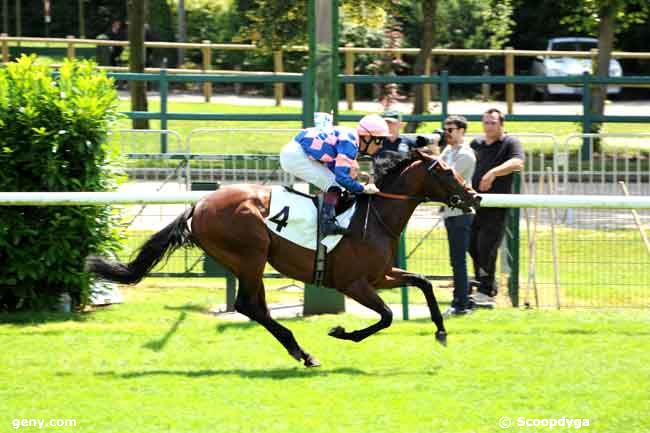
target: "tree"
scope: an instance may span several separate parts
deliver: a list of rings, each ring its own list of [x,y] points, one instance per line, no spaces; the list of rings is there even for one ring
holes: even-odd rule
[[[650,6],[646,0],[578,0],[582,7],[577,8],[578,13],[567,15],[561,22],[568,25],[573,31],[581,31],[587,34],[598,33],[598,53],[595,70],[596,76],[608,77],[612,51],[616,34],[635,24],[643,23],[650,15]],[[603,115],[606,96],[606,85],[594,86],[591,107],[592,113]],[[599,133],[602,129],[602,123],[593,123],[591,133]],[[594,141],[594,152],[601,152],[600,141]]]
[[[177,14],[178,38],[178,42],[187,42],[187,30],[185,14],[185,4],[184,0],[178,0]],[[178,61],[179,65],[184,64],[184,49],[179,47],[178,52]]]
[[[417,56],[413,72],[414,75],[424,75],[426,64],[431,60],[431,51],[435,44],[434,20],[435,20],[438,0],[424,0],[422,3],[422,37],[420,43],[420,50]],[[412,114],[417,115],[422,113],[428,111],[427,102],[424,97],[423,85],[416,86],[415,97]],[[409,122],[405,128],[405,133],[412,133],[416,131],[420,122]]]
[[[145,30],[146,0],[128,0],[128,12],[129,22],[128,31],[130,52],[129,55],[129,71],[133,73],[143,73],[145,66]],[[130,81],[129,85],[131,98],[131,111],[148,111],[148,106],[146,92],[146,81]],[[149,129],[149,123],[148,119],[133,119],[133,129]]]

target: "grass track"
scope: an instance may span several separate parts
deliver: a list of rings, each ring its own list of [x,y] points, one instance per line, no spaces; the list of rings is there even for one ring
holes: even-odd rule
[[[530,311],[503,309],[447,321],[451,344],[445,349],[434,343],[434,326],[428,321],[395,322],[391,328],[357,345],[326,337],[328,327],[340,324],[351,329],[369,325],[369,320],[347,315],[284,320],[302,345],[323,362],[323,367],[310,370],[298,365],[260,326],[214,318],[201,312],[215,302],[215,292],[204,288],[178,289],[152,287],[147,280],[136,289],[125,290],[127,303],[90,314],[76,315],[71,319],[53,314],[42,316],[0,315],[0,364],[5,372],[0,378],[0,431],[11,431],[12,418],[76,418],[78,432],[372,432],[496,432],[501,416],[539,418],[589,418],[591,432],[650,432],[648,378],[650,374],[650,312],[641,310],[609,311]],[[513,429],[509,431],[548,431],[548,428]]]

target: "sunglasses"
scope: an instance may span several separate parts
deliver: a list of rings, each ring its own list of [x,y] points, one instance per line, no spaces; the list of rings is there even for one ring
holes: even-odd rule
[[[449,134],[450,134],[455,130],[460,129],[458,128],[445,128],[444,131]]]
[[[367,133],[368,131],[369,138],[367,138],[363,137],[362,140],[368,145],[372,144],[381,145],[383,144],[385,137],[378,137],[372,136],[372,135],[368,129],[362,126],[361,126]]]

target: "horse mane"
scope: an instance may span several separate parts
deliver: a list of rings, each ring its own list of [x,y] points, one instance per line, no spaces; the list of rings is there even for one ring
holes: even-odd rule
[[[386,150],[374,158],[373,159],[375,184],[381,189],[383,189],[388,185],[392,184],[402,171],[410,164],[417,159],[417,155],[412,151],[405,155],[401,152]]]

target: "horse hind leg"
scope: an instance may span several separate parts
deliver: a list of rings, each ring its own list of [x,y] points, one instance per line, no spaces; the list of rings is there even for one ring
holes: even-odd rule
[[[239,281],[240,285],[235,304],[235,309],[263,326],[282,344],[292,357],[299,361],[303,361],[304,365],[308,367],[313,367],[320,366],[319,361],[300,347],[292,333],[289,329],[283,326],[271,317],[265,298],[264,285],[262,280],[263,268],[260,271],[254,274],[239,275]]]
[[[348,289],[342,291],[345,295],[376,312],[381,316],[379,321],[368,327],[358,330],[350,332],[346,332],[344,328],[340,326],[331,329],[328,334],[335,338],[359,342],[377,332],[388,327],[392,324],[393,314],[390,309],[378,295],[373,287],[364,279],[356,282]]]

